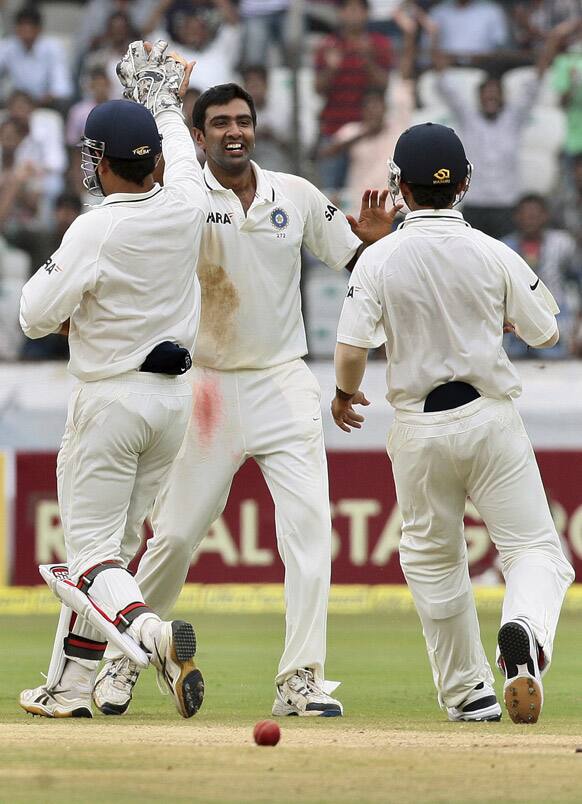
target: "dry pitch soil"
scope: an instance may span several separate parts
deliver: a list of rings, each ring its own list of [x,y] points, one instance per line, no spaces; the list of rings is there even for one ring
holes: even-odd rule
[[[582,736],[541,733],[536,726],[513,726],[509,724],[446,724],[431,731],[352,728],[339,722],[283,722],[281,743],[274,748],[254,746],[251,727],[178,721],[176,725],[88,721],[49,721],[36,719],[14,724],[0,724],[0,802],[55,802],[74,797],[78,802],[164,802],[181,801],[236,802],[573,802],[582,800],[582,754],[575,751],[582,743]]]

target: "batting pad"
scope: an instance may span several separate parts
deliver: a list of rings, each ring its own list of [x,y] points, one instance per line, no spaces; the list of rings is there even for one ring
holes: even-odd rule
[[[148,668],[150,662],[148,656],[129,634],[120,632],[106,614],[100,610],[98,606],[69,579],[67,564],[48,564],[39,566],[40,574],[51,590],[59,600],[86,620],[104,636],[105,640],[115,645],[126,656],[142,669]]]

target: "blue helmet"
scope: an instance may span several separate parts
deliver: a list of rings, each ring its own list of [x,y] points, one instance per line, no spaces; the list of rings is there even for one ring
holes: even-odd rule
[[[126,100],[111,100],[97,106],[89,113],[81,142],[82,150],[82,170],[84,175],[83,184],[92,193],[102,192],[97,172],[97,167],[104,156],[130,161],[136,161],[157,156],[161,153],[161,138],[154,118],[149,110],[137,103]]]
[[[428,122],[411,127],[403,132],[396,143],[393,159],[388,161],[389,177],[389,188],[393,199],[398,195],[401,181],[414,185],[431,186],[445,185],[454,186],[465,180],[463,190],[457,195],[457,204],[467,191],[472,173],[472,166],[466,156],[463,144],[453,129],[443,125]]]

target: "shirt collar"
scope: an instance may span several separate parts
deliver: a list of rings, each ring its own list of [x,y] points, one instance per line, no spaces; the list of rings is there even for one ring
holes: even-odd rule
[[[418,220],[433,220],[437,221],[447,219],[450,221],[456,221],[461,223],[468,227],[470,226],[464,219],[462,213],[456,210],[450,209],[422,209],[410,212],[406,215],[405,219],[398,228],[403,227]]]
[[[151,190],[143,193],[114,193],[106,196],[98,206],[102,206],[125,202],[136,202],[148,199],[162,190],[161,186],[157,183],[155,183]]]
[[[259,166],[258,164],[251,160],[251,166],[256,178],[256,197],[270,203],[275,201],[275,194],[274,190],[268,181],[263,170]],[[229,192],[229,188],[225,188],[216,178],[209,168],[207,161],[204,167],[204,177],[206,185],[211,191],[218,192]]]

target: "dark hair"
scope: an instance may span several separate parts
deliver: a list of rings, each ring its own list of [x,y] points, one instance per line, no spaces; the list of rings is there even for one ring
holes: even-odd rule
[[[268,79],[268,74],[267,70],[265,66],[261,64],[249,64],[244,66],[241,70],[241,74],[245,81],[248,79],[249,74],[258,74],[266,83]]]
[[[23,23],[30,23],[38,27],[42,27],[42,16],[38,9],[32,6],[26,6],[17,12],[14,18],[16,25]]]
[[[97,78],[105,78],[109,82],[109,77],[106,70],[103,67],[97,66],[93,68],[88,72],[88,77],[91,81]]]
[[[28,102],[31,106],[35,107],[36,103],[32,95],[25,91],[20,89],[15,89],[9,94],[7,101],[7,105],[17,99],[22,99]]]
[[[364,93],[362,98],[364,102],[370,99],[377,99],[386,104],[386,94],[384,90],[377,88],[371,87],[366,89]]]
[[[224,105],[237,98],[244,100],[249,106],[254,127],[257,120],[255,105],[252,96],[242,87],[234,83],[228,83],[211,87],[200,96],[196,101],[193,110],[192,118],[193,126],[198,129],[204,131],[206,111],[208,107],[215,105]]]
[[[479,94],[490,84],[494,84],[498,85],[499,89],[503,94],[503,85],[500,76],[492,73],[490,73],[479,83],[478,88]]]
[[[357,2],[367,10],[369,10],[370,5],[369,4],[369,0],[340,0],[339,5],[342,8],[349,4],[353,2]]]
[[[115,175],[129,182],[142,186],[146,177],[154,172],[156,164],[156,158],[153,156],[137,160],[128,160],[110,157],[107,158],[112,171]]]
[[[79,213],[81,212],[82,206],[81,198],[75,193],[65,191],[58,196],[55,203],[55,208],[68,207],[72,209]]]
[[[534,203],[546,210],[548,209],[548,204],[546,199],[541,195],[537,193],[528,193],[521,196],[517,202],[515,209],[517,210],[527,203]]]
[[[420,207],[429,207],[435,209],[445,209],[449,207],[455,199],[457,192],[457,185],[442,185],[438,186],[424,185],[409,185],[414,200]]]

